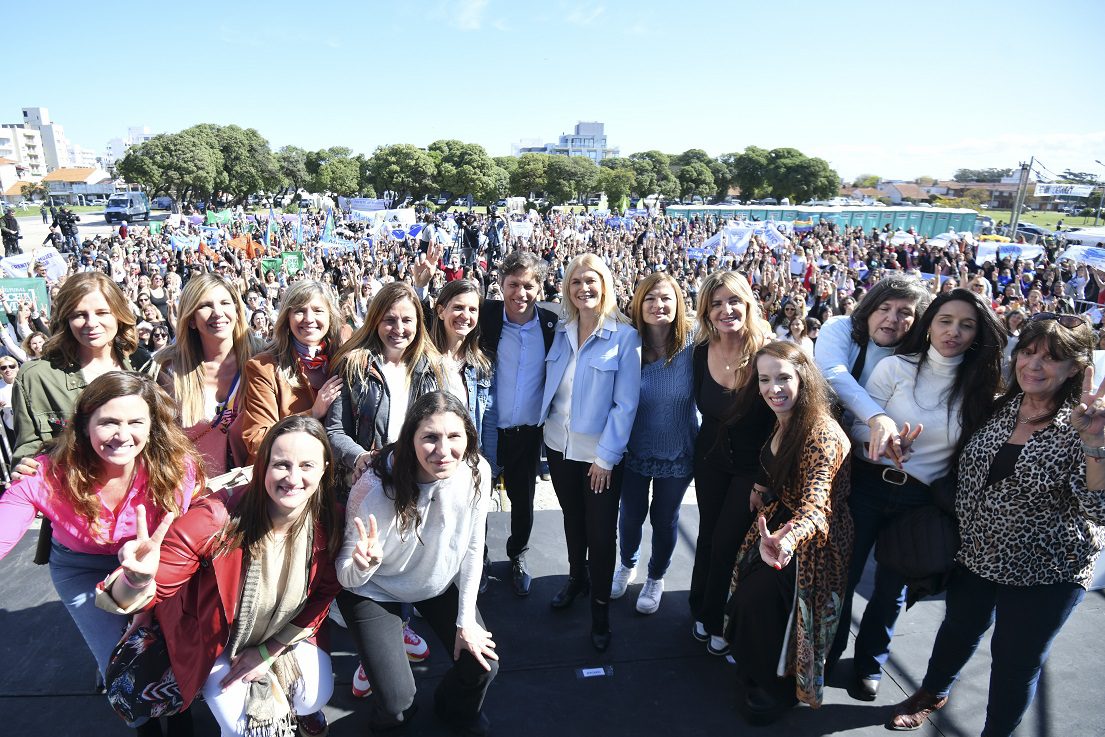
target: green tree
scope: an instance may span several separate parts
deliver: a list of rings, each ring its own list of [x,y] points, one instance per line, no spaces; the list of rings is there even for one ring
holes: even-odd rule
[[[515,195],[529,198],[538,192],[544,192],[547,179],[547,169],[549,161],[552,157],[548,154],[532,153],[526,153],[518,157],[517,167],[510,174],[510,192]]]
[[[183,200],[198,196],[209,197],[215,190],[223,163],[219,142],[209,126],[194,126],[177,133],[160,134],[147,141],[130,148],[116,166],[118,174],[128,181],[140,183],[152,194],[169,193]]]
[[[741,198],[746,201],[763,196],[768,186],[768,174],[769,154],[767,150],[754,146],[748,146],[741,154],[728,154],[723,160],[731,156],[729,168],[731,173],[732,181],[740,190]]]
[[[493,164],[490,177],[487,179],[486,188],[476,193],[476,198],[481,201],[492,203],[505,196],[509,193],[510,176],[507,170],[497,164]]]
[[[408,195],[423,198],[433,188],[436,169],[434,158],[424,150],[410,144],[394,144],[378,147],[368,162],[368,169],[371,181],[377,192],[394,191],[397,201],[403,201]]]
[[[554,203],[561,204],[573,199],[580,199],[588,192],[593,191],[598,180],[599,168],[591,159],[584,157],[551,156],[547,166],[547,179],[545,189]]]
[[[254,128],[244,129],[235,125],[220,126],[207,124],[208,129],[218,142],[222,158],[222,167],[216,183],[218,190],[232,195],[237,203],[243,202],[248,195],[261,191],[275,189],[281,179],[279,164],[268,143]]]
[[[43,182],[27,182],[21,185],[20,194],[26,199],[31,200],[37,197],[41,199],[46,199],[49,195],[49,189]]]
[[[777,148],[768,152],[767,182],[772,196],[777,199],[788,198],[793,202],[798,203],[812,199],[834,196],[839,190],[839,177],[823,159],[807,157],[798,150],[791,148]]]
[[[354,196],[360,191],[360,166],[358,160],[353,157],[350,147],[335,146],[310,152],[306,154],[305,165],[309,176],[307,187],[310,191],[318,193],[330,193],[341,196]]]
[[[706,164],[697,161],[680,168],[678,175],[680,186],[681,196],[685,198],[694,195],[704,196],[717,191],[714,176]]]
[[[606,194],[608,206],[613,210],[621,210],[623,203],[634,189],[634,182],[635,176],[631,166],[613,168],[613,167],[600,166],[597,188]]]
[[[509,156],[497,156],[492,159],[494,163],[507,173],[508,177],[514,172],[518,165],[519,157]]]
[[[496,177],[495,165],[481,145],[462,142],[454,139],[443,139],[431,143],[428,150],[429,154],[436,162],[436,183],[439,189],[448,196],[471,195],[477,198],[494,190]]]
[[[988,168],[984,169],[958,169],[954,175],[954,181],[961,182],[997,183],[1003,178],[1012,175],[1013,169],[1009,168]]]
[[[937,180],[933,177],[925,175],[917,178],[916,182],[919,186],[924,187],[931,186],[935,184]]]
[[[291,187],[293,191],[297,191],[305,186],[308,179],[308,175],[306,167],[306,158],[307,152],[303,149],[296,146],[288,145],[279,149],[275,154],[279,170],[283,178],[283,185]]]
[[[881,179],[881,176],[870,174],[863,174],[854,179],[851,185],[858,188],[872,188],[876,187]]]
[[[670,157],[662,152],[655,150],[633,153],[628,157],[634,169],[636,193],[642,197],[657,193],[667,197],[673,197],[678,196],[679,184],[672,172]]]

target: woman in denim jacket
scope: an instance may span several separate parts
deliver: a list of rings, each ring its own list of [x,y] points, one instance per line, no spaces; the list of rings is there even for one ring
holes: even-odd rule
[[[590,592],[592,611],[592,643],[599,652],[607,650],[611,638],[608,611],[615,560],[616,535],[623,460],[637,410],[641,379],[641,343],[638,333],[617,310],[611,272],[598,256],[588,253],[573,258],[565,273],[565,320],[558,326],[553,345],[546,358],[546,377],[541,414],[552,482],[563,512],[570,569],[570,580],[551,602],[554,609],[567,608],[577,596]]]
[[[447,283],[439,292],[433,314],[435,318],[430,329],[430,338],[441,355],[443,388],[456,396],[467,407],[480,441],[481,454],[488,456],[484,436],[485,414],[489,408],[493,366],[479,346],[479,319],[482,303],[478,282],[462,279]]]

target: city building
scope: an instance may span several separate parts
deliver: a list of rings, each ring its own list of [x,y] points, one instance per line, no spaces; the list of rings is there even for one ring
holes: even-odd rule
[[[31,107],[22,109],[23,119],[23,127],[38,131],[41,135],[43,151],[48,171],[70,166],[69,150],[70,145],[61,125],[51,121],[48,108]]]
[[[609,147],[603,123],[581,121],[576,124],[572,133],[561,135],[557,143],[547,143],[541,144],[532,139],[522,141],[512,146],[512,155],[519,156],[525,153],[543,153],[555,155],[588,157],[597,163],[606,158],[617,158],[620,154],[619,149]]]
[[[13,161],[22,178],[37,180],[47,173],[47,166],[40,133],[36,130],[24,127],[20,124],[3,124],[0,128],[0,157]]]
[[[154,136],[148,126],[130,126],[125,137],[112,138],[107,143],[104,161],[107,165],[113,164],[124,156],[127,149],[134,145],[148,141]]]
[[[73,167],[96,167],[99,165],[97,153],[94,150],[86,148],[77,144],[71,144],[69,147],[69,157]]]
[[[42,181],[46,184],[51,202],[58,204],[84,205],[97,198],[105,198],[114,192],[114,181],[109,173],[97,167],[71,167],[54,170],[45,176]]]

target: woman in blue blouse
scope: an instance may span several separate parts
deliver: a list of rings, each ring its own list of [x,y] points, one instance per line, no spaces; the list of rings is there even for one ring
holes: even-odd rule
[[[694,442],[698,427],[692,390],[691,332],[683,295],[675,279],[666,272],[657,272],[644,279],[635,291],[630,310],[634,324],[641,337],[643,362],[639,406],[629,442],[623,481],[619,524],[620,560],[614,575],[611,598],[620,598],[634,579],[644,520],[649,515],[653,531],[652,549],[647,578],[638,598],[636,608],[641,614],[652,614],[658,609],[664,588],[664,578],[675,547],[680,504],[693,476]],[[650,483],[652,487],[651,507],[649,500]]]
[[[636,414],[641,384],[641,343],[637,332],[617,310],[611,271],[598,256],[588,253],[573,258],[565,271],[565,320],[559,324],[546,361],[546,375],[541,414],[551,478],[563,512],[570,571],[569,581],[550,603],[556,609],[567,608],[577,596],[590,592],[592,611],[592,643],[598,651],[605,651],[610,643],[609,604],[615,560],[616,531],[624,456]]]

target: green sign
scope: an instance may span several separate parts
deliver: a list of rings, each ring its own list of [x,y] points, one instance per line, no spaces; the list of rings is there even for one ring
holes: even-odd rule
[[[45,280],[41,278],[0,278],[0,300],[4,308],[0,313],[0,322],[8,324],[6,312],[14,313],[18,312],[20,303],[33,301],[41,310],[48,311],[49,305],[49,296]]]
[[[305,267],[305,258],[303,253],[298,251],[291,251],[289,252],[282,252],[279,257],[267,258],[262,258],[262,268],[264,272],[273,271],[279,272],[281,266],[286,267],[287,274],[294,274],[299,271],[303,271]]]

